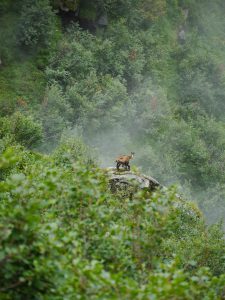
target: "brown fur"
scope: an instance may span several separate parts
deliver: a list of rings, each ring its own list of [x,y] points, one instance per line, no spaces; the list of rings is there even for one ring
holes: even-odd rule
[[[118,156],[120,157],[116,158],[117,166],[117,170],[119,170],[120,165],[124,166],[126,169],[130,170],[130,168],[129,161],[133,158],[134,154],[135,153],[131,152],[131,155],[126,155]]]

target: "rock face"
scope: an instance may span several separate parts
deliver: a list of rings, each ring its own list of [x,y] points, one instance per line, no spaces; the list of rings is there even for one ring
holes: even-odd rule
[[[151,177],[129,171],[117,171],[117,169],[113,168],[108,168],[107,171],[109,178],[109,182],[110,188],[113,193],[120,191],[125,192],[133,189],[148,189],[149,191],[153,191],[157,188],[162,187],[158,181]]]

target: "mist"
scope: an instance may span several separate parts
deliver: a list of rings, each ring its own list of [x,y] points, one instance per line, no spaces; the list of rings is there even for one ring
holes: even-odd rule
[[[67,139],[75,137],[82,138],[97,158],[100,168],[114,167],[116,156],[135,152],[135,156],[131,163],[143,173],[154,177],[162,184],[168,186],[176,184],[184,197],[196,201],[206,214],[209,222],[215,222],[224,216],[223,200],[225,196],[225,121],[224,117],[225,105],[225,50],[224,35],[225,21],[224,17],[225,9],[223,1],[162,1],[151,1],[151,11],[147,0],[144,10],[142,1],[134,1],[131,6],[126,2],[107,2],[104,6],[100,0],[93,5],[88,2],[75,14],[67,9],[61,14],[56,2],[53,7],[58,11],[53,10],[50,2],[46,1],[41,19],[33,16],[39,14],[40,6],[23,5],[17,9],[16,1],[13,5],[7,1],[0,5],[1,21],[0,35],[8,42],[0,44],[0,82],[2,88],[0,92],[0,113],[3,118],[9,116],[12,121],[18,109],[25,116],[30,116],[39,124],[33,128],[42,127],[43,142],[36,150],[50,153]],[[99,24],[99,20],[104,20],[104,24]]]
[[[224,231],[225,227],[225,74],[225,0],[96,0],[0,0],[0,231],[0,298],[9,299],[119,299],[147,298],[162,299],[224,299],[225,273],[224,255],[225,249]],[[156,179],[157,184],[150,180],[139,187],[150,186],[142,193],[136,193],[138,186],[126,188],[122,173],[114,187],[114,169],[107,174],[108,168],[116,168],[116,157],[136,153],[130,162],[132,174],[126,177],[138,178],[146,174]],[[163,188],[155,192],[158,182]]]

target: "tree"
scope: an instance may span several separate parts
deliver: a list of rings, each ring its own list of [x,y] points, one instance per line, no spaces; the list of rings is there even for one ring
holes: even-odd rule
[[[27,0],[23,2],[21,9],[21,14],[18,26],[19,28],[19,40],[21,44],[32,47],[38,46],[38,47],[50,45],[51,43],[51,39],[55,33],[56,28],[55,25],[55,15],[49,3],[49,0],[38,0],[30,1],[32,0]]]

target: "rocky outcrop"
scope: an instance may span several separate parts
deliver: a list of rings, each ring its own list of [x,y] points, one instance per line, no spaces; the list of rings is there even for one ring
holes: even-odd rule
[[[97,29],[101,30],[108,26],[108,16],[103,4],[97,3],[95,1],[91,1],[85,0],[86,1],[76,0],[53,0],[54,8],[58,9],[58,13],[62,18],[64,26],[72,22],[79,22],[79,25],[84,29],[86,29],[93,33],[95,33]]]
[[[158,181],[153,178],[152,177],[133,172],[129,171],[116,171],[118,170],[114,168],[110,168],[106,170],[109,177],[109,182],[110,190],[114,193],[120,191],[124,192],[137,189],[148,189],[149,191],[153,191],[157,189],[158,188],[162,187]]]

